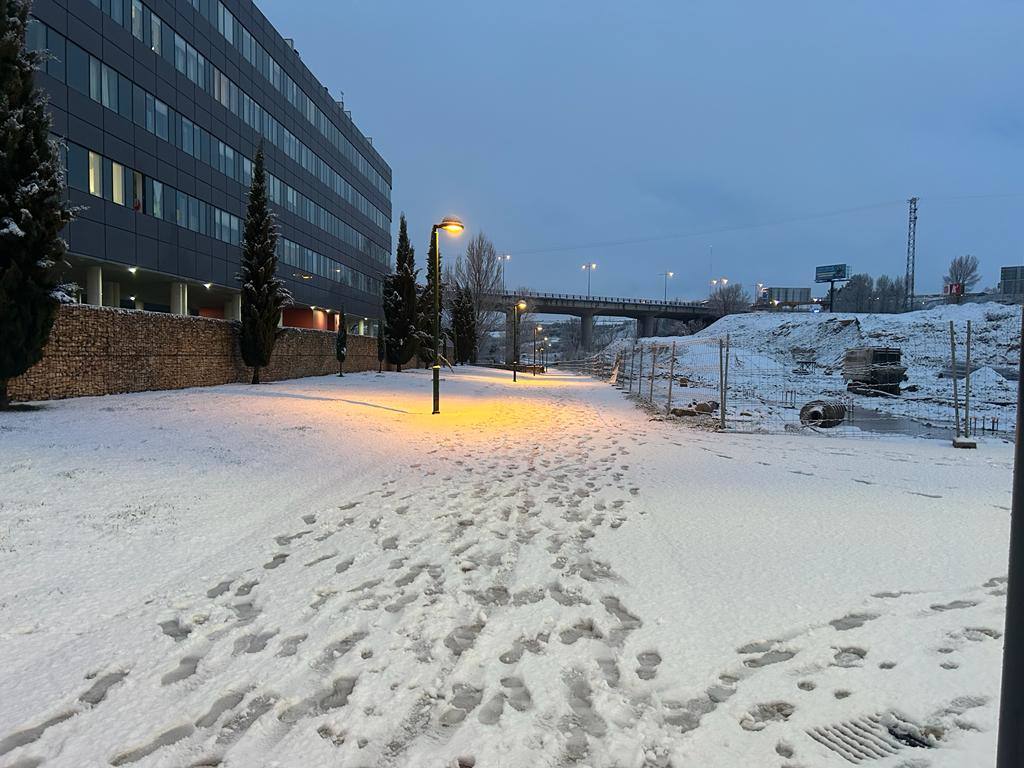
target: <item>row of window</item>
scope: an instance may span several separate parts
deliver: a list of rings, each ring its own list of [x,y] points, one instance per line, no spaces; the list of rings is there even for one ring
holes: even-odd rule
[[[28,32],[28,46],[33,50],[47,49],[54,55],[46,65],[50,74],[64,81],[64,68],[51,67],[58,53],[67,60],[67,85],[134,122],[148,131],[245,186],[251,182],[252,161],[241,153],[218,139],[70,41],[37,20],[32,20]],[[310,199],[268,173],[273,201],[328,233],[342,240],[387,268],[391,265],[388,251]],[[384,215],[372,208],[382,219]]]
[[[236,246],[241,244],[242,221],[237,216],[116,162],[77,144],[64,142],[61,157],[66,169],[68,186],[196,232]],[[381,293],[380,281],[290,240],[278,238],[278,255],[282,262],[297,267],[305,273],[317,275],[379,297]]]
[[[278,258],[285,264],[298,268],[304,274],[317,275],[343,284],[355,289],[378,297],[382,296],[382,283],[378,280],[338,262],[313,250],[285,238],[279,237],[277,247]]]
[[[332,188],[335,171],[272,117],[244,92],[140,0],[90,0],[93,4],[174,66],[180,72],[281,149]],[[281,68],[267,52],[218,0],[190,0],[193,8],[206,18],[280,93],[390,201],[390,185],[358,150]]]

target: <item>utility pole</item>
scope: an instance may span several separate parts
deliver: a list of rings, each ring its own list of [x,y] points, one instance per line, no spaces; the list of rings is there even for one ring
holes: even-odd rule
[[[913,310],[915,295],[915,269],[916,247],[916,226],[918,217],[917,210],[918,197],[912,197],[908,200],[909,208],[909,214],[907,248],[904,305],[904,312]]]

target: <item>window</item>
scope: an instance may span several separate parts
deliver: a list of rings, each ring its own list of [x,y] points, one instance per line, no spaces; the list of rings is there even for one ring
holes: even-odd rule
[[[110,0],[110,15],[113,20],[120,25],[124,26],[124,0]]]
[[[162,51],[162,23],[159,17],[154,14],[151,14],[151,50],[158,55],[160,55]]]
[[[89,92],[90,98],[97,102],[101,102],[102,92],[101,63],[96,59],[90,56],[89,59]]]
[[[119,205],[125,205],[125,170],[123,166],[113,161],[112,166],[112,198],[113,202]]]
[[[132,171],[132,178],[133,211],[142,212],[144,208],[143,178],[141,173],[137,171]]]
[[[132,33],[135,38],[141,41],[144,40],[144,19],[143,6],[141,0],[131,0],[131,13]]]
[[[165,140],[168,140],[168,110],[167,105],[160,101],[155,100],[155,132],[158,137]]]
[[[30,19],[27,26],[26,37],[26,46],[29,51],[41,51],[46,49],[46,28],[42,23],[35,19]]]
[[[182,117],[181,137],[182,135],[181,147],[183,151],[194,157],[194,124],[186,118]]]
[[[83,148],[75,144],[67,143],[67,159],[68,185],[72,188],[84,191],[89,191],[89,153]]]
[[[118,111],[118,76],[116,71],[104,64],[101,69],[102,87],[102,102],[105,107],[114,111]]]
[[[68,65],[67,72],[67,84],[72,88],[80,93],[89,94],[89,84],[90,66],[88,54],[82,49],[72,43],[67,43],[67,52]]]
[[[180,226],[184,227],[187,226],[188,209],[187,196],[180,190],[176,192],[175,217],[176,223]]]
[[[199,231],[199,201],[195,198],[189,197],[188,224],[189,229],[193,231]]]
[[[175,33],[174,38],[174,65],[177,70],[182,73],[186,73],[186,53],[185,40],[179,35]]]
[[[153,96],[149,94],[146,94],[145,99],[145,129],[151,133],[155,133],[155,100]]]
[[[102,157],[95,152],[89,151],[88,156],[88,191],[93,195],[102,197]]]
[[[159,219],[163,218],[163,184],[154,180],[152,183],[152,215]]]

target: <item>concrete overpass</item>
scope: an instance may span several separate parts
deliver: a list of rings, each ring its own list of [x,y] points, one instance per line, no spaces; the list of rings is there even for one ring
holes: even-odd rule
[[[714,311],[704,302],[692,302],[670,301],[521,291],[491,294],[483,297],[483,303],[497,312],[505,312],[507,336],[506,348],[511,351],[511,328],[514,306],[520,299],[527,303],[527,312],[538,314],[567,315],[581,317],[581,342],[584,350],[591,350],[593,335],[593,321],[595,316],[623,317],[637,319],[639,336],[650,336],[654,334],[656,319],[715,321],[721,317],[721,313]]]

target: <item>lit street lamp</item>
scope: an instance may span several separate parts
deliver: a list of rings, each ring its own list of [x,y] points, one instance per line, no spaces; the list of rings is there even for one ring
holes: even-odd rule
[[[667,302],[667,287],[668,279],[674,277],[674,272],[670,271],[667,271],[663,273],[659,273],[659,276],[664,276],[664,301]]]
[[[505,265],[512,257],[510,253],[497,256],[499,265],[501,277],[501,283],[502,293],[505,293],[506,289],[505,284]]]
[[[439,414],[440,348],[440,317],[441,313],[440,300],[440,285],[441,281],[440,266],[441,257],[439,231],[443,229],[451,235],[458,236],[464,229],[464,225],[458,218],[451,216],[446,216],[441,222],[433,226],[432,235],[435,247],[435,260],[433,265],[434,275],[434,316],[433,345],[435,360],[433,367],[433,414]]]
[[[513,381],[517,382],[517,371],[519,363],[519,348],[518,333],[519,313],[526,310],[527,306],[526,301],[520,300],[513,306]]]
[[[597,267],[597,263],[589,263],[581,266],[582,270],[587,272],[588,276],[588,286],[587,297],[590,298],[591,294],[591,277],[592,273]]]
[[[533,375],[536,376],[537,362],[537,347],[538,333],[542,330],[542,326],[538,325],[534,327],[533,354]]]

